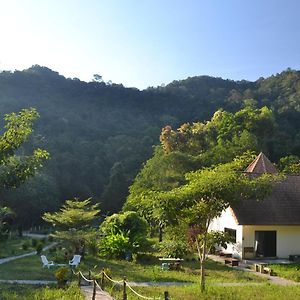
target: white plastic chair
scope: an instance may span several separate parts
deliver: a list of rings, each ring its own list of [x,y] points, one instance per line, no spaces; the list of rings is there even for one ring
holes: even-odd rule
[[[48,261],[47,257],[45,255],[41,255],[41,259],[43,264],[43,267],[47,267],[48,269],[52,266],[54,266],[54,262],[52,261]]]
[[[72,260],[69,261],[69,265],[73,267],[77,267],[79,264],[81,259],[81,255],[74,255],[72,259]]]

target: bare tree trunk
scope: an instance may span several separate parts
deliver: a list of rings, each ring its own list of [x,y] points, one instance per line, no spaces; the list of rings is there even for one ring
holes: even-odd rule
[[[201,273],[200,284],[201,288],[201,292],[202,294],[205,290],[205,266],[204,266],[206,255],[206,235],[204,238],[202,252],[202,258],[200,262],[201,266],[201,270],[200,268]]]
[[[159,227],[159,242],[162,242],[163,238],[163,227],[161,224]]]
[[[199,258],[200,262],[200,290],[202,294],[205,290],[205,266],[204,266],[206,255],[206,235],[205,235],[203,240],[202,247],[200,247],[198,239],[196,240],[196,244]]]

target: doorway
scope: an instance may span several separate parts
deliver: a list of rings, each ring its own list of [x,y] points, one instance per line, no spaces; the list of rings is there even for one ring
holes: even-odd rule
[[[256,256],[259,257],[276,257],[276,250],[277,238],[276,231],[255,231],[255,246]]]

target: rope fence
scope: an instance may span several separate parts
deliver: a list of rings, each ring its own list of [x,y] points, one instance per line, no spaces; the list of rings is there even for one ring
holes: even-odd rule
[[[122,300],[127,300],[127,289],[128,289],[134,294],[141,299],[150,300],[162,300],[162,298],[156,298],[144,296],[139,293],[133,289],[133,288],[128,282],[125,276],[123,280],[116,281],[118,280],[113,280],[110,276],[106,274],[104,270],[103,270],[99,273],[93,276],[94,278],[97,277],[101,277],[100,284],[98,283],[96,279],[91,279],[91,271],[89,271],[88,279],[81,271],[80,271],[76,273],[72,269],[73,274],[78,277],[78,285],[80,288],[82,280],[82,279],[88,283],[89,285],[93,284],[93,289],[92,300],[96,299],[97,292],[97,288],[99,289],[98,293],[101,294],[108,294],[104,291],[105,283],[105,278],[110,282],[121,287],[122,287]],[[164,293],[164,300],[170,300],[169,294],[167,290]]]

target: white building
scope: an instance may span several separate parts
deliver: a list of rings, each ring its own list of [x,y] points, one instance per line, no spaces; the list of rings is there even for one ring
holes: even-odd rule
[[[241,201],[234,207],[230,207],[223,212],[221,216],[213,221],[210,227],[211,230],[228,231],[235,239],[235,243],[230,243],[225,251],[233,254],[233,256],[240,259],[255,258],[289,258],[289,255],[300,255],[300,176],[292,175],[287,175],[283,181],[275,185],[270,195],[263,200],[259,201],[255,200],[245,200]],[[260,153],[256,159],[249,165],[246,171],[253,174],[272,173],[277,173],[276,169],[264,154]]]

